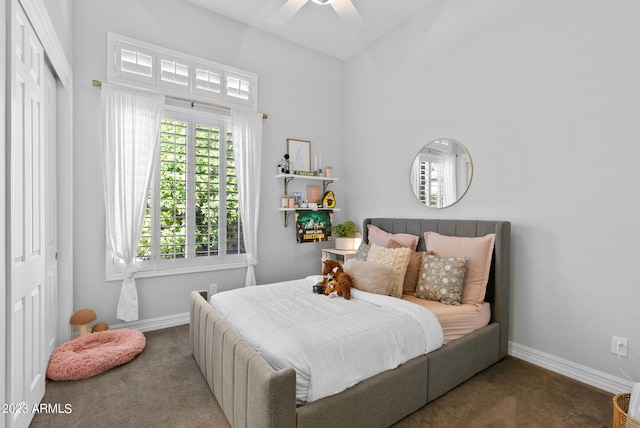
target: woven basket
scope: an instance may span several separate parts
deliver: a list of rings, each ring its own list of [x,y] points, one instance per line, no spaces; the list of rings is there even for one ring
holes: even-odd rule
[[[640,428],[640,421],[631,417],[627,415],[630,400],[630,396],[629,392],[624,394],[618,394],[613,397],[613,404],[614,408],[613,417],[613,428]]]

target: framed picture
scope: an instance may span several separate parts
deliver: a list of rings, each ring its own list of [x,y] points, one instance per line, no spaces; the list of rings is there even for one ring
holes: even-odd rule
[[[291,139],[287,139],[287,152],[289,155],[289,162],[293,165],[290,172],[294,174],[294,171],[300,171],[311,172],[311,158],[310,141]]]
[[[296,243],[321,242],[329,240],[331,235],[328,228],[331,226],[333,211],[315,211],[299,210],[295,212],[296,220]]]
[[[320,186],[314,185],[308,185],[307,188],[307,199],[309,203],[317,203],[321,198],[321,191]]]

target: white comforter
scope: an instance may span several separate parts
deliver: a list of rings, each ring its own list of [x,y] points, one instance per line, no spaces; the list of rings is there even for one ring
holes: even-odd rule
[[[237,289],[213,295],[210,300],[212,305],[274,369],[292,367],[296,370],[297,400],[299,404],[311,402],[342,391],[365,379],[387,370],[392,369],[413,358],[439,348],[443,342],[443,333],[437,318],[425,308],[396,298],[374,294],[352,289],[351,301],[340,297],[332,298],[312,293],[312,285],[319,281],[320,277],[312,276],[303,279],[273,284]]]

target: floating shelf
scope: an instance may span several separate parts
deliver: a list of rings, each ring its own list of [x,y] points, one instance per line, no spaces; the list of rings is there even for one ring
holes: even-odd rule
[[[339,178],[320,176],[312,176],[293,174],[277,174],[276,179],[284,179],[284,196],[288,195],[288,186],[291,181],[295,179],[298,179],[310,181],[321,181],[323,185],[323,194],[326,193],[328,185],[335,181],[339,181]],[[284,227],[288,227],[288,217],[291,212],[312,210],[308,208],[279,208],[279,211],[283,212],[284,218]],[[318,208],[317,211],[340,211],[340,209],[334,208]]]

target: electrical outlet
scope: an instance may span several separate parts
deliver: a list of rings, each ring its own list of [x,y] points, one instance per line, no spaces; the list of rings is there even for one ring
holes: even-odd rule
[[[216,284],[210,284],[209,287],[209,296],[211,296],[217,293],[218,291],[218,285]]]
[[[617,355],[618,353],[622,357],[628,357],[628,339],[615,336],[611,336],[611,352]]]

